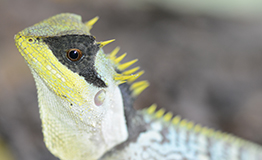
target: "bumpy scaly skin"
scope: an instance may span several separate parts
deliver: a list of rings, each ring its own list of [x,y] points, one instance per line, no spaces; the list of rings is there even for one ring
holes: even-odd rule
[[[163,109],[156,112],[151,112],[155,110],[156,106],[151,106],[149,109],[141,111],[147,124],[147,131],[140,134],[136,141],[131,143],[122,150],[118,150],[108,155],[105,159],[110,160],[118,159],[147,160],[157,160],[161,159],[170,160],[259,160],[262,158],[261,147],[257,145],[225,133],[206,128],[199,125],[193,125],[193,123],[185,120],[181,120],[179,115],[171,119],[171,114],[169,113],[163,116]]]
[[[149,160],[147,159],[192,160],[258,160],[262,159],[261,147],[257,145],[232,136],[203,127],[199,126],[185,120],[180,120],[179,116],[173,118],[171,113],[166,113],[163,109],[155,112],[156,106],[152,105],[148,110],[131,112],[135,119],[133,120],[124,116],[130,116],[129,113],[124,114],[124,109],[129,112],[124,105],[130,104],[122,100],[128,96],[132,99],[141,93],[148,85],[147,81],[142,81],[133,83],[133,81],[143,73],[143,70],[134,74],[140,67],[136,67],[127,71],[125,70],[137,60],[135,60],[122,64],[118,63],[124,58],[125,54],[118,57],[114,57],[120,48],[116,48],[110,55],[105,55],[101,47],[110,42],[90,42],[90,45],[97,45],[101,48],[95,53],[91,53],[91,49],[87,50],[86,58],[91,55],[96,58],[88,60],[94,65],[90,67],[97,74],[91,79],[82,76],[79,72],[75,72],[61,62],[63,55],[55,54],[47,43],[45,39],[55,37],[58,41],[60,36],[75,35],[90,35],[90,30],[97,19],[94,19],[86,23],[81,23],[81,17],[73,14],[59,14],[24,30],[18,33],[15,37],[16,45],[28,64],[35,79],[38,92],[38,97],[40,113],[43,128],[44,140],[48,149],[56,156],[63,160],[106,159],[111,160],[120,159]],[[127,90],[131,94],[121,92],[118,85],[127,81],[129,87]],[[92,83],[93,79],[100,79],[106,86],[97,86]],[[138,124],[145,124],[137,133],[134,129],[139,128]],[[71,66],[78,67],[76,63],[70,63]]]
[[[88,83],[85,78],[70,70],[66,66],[59,62],[58,58],[53,54],[48,45],[44,42],[44,38],[48,37],[66,35],[88,35],[90,26],[86,25],[81,22],[81,17],[73,14],[62,14],[39,23],[18,33],[15,38],[17,47],[25,59],[34,77],[37,86],[39,106],[42,123],[45,144],[50,151],[56,156],[62,159],[79,160],[88,158],[91,159],[96,159],[100,157],[111,148],[127,139],[127,131],[124,118],[122,97],[117,83],[114,79],[116,73],[111,61],[106,57],[101,49],[95,53],[87,52],[85,56],[88,58],[88,54],[96,54],[95,68],[100,67],[96,70],[108,87],[104,88],[100,88]],[[94,103],[96,98],[103,103],[98,106]],[[104,93],[99,96],[95,95],[99,93]],[[94,40],[93,44],[98,44]],[[114,136],[116,132],[119,136]],[[118,124],[118,127],[113,126]]]

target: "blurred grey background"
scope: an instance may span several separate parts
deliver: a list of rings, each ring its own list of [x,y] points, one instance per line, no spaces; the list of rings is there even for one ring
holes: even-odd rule
[[[262,28],[262,1],[252,0],[222,0],[218,1],[202,0],[195,1],[191,0],[100,0],[92,1],[82,0],[0,0],[0,143],[0,159],[35,160],[56,159],[45,148],[41,131],[41,125],[38,111],[36,89],[32,76],[26,64],[14,45],[13,36],[21,30],[53,15],[64,12],[81,14],[84,22],[96,16],[101,18],[92,30],[92,34],[96,36],[98,41],[116,38],[115,42],[105,47],[105,51],[109,52],[117,46],[121,46],[121,53],[127,52],[128,56],[123,61],[127,61],[138,57],[138,63],[146,72],[141,79],[148,79],[151,85],[137,100],[135,107],[140,108],[146,107],[156,102],[159,107],[163,107],[175,114],[209,127],[229,132],[257,143],[262,144]]]

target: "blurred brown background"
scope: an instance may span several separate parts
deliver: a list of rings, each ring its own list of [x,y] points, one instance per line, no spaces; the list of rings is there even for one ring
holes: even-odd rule
[[[62,12],[70,12],[82,15],[84,22],[96,16],[101,17],[92,31],[99,41],[115,38],[115,42],[105,47],[105,51],[110,52],[115,46],[121,46],[121,53],[128,52],[126,61],[136,58],[140,58],[138,63],[146,72],[141,79],[148,79],[151,85],[138,99],[136,103],[136,108],[146,107],[156,102],[159,107],[163,107],[175,114],[179,114],[183,117],[213,128],[229,132],[255,142],[262,144],[262,47],[262,11],[261,2],[254,0],[245,0],[238,4],[237,0],[212,2],[205,0],[199,0],[197,4],[189,0],[164,0],[160,1],[148,0],[98,0],[94,1],[80,0],[0,0],[0,130],[0,155],[7,153],[2,146],[10,150],[14,159],[25,160],[38,160],[55,159],[44,146],[37,104],[36,89],[32,76],[22,57],[15,48],[13,37],[17,32],[46,18]]]

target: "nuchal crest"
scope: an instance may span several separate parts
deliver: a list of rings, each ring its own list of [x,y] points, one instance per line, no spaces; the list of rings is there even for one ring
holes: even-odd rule
[[[144,73],[139,67],[129,68],[137,59],[124,63],[120,63],[126,54],[116,56],[119,51],[118,46],[109,54],[104,54],[102,47],[114,40],[99,42],[90,34],[90,30],[98,19],[97,17],[83,24],[79,15],[64,13],[52,17],[23,30],[15,36],[16,46],[26,61],[34,77],[37,86],[39,107],[45,143],[51,153],[63,160],[86,160],[105,159],[109,160],[122,159],[149,160],[147,159],[192,160],[262,160],[261,146],[252,143],[233,136],[194,124],[186,120],[181,120],[180,116],[174,116],[171,112],[166,113],[164,109],[156,110],[156,104],[147,109],[140,111],[133,110],[133,100],[150,84],[146,81],[134,81]]]

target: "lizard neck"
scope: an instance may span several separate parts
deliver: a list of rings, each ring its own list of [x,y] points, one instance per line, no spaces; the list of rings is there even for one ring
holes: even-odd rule
[[[132,92],[129,88],[130,88],[130,85],[126,83],[122,84],[120,84],[119,87],[122,95],[124,107],[124,112],[126,123],[128,134],[128,138],[124,141],[118,145],[113,148],[102,157],[106,157],[109,155],[114,154],[114,153],[117,149],[118,151],[122,150],[127,147],[130,143],[136,143],[141,133],[147,132],[148,128],[147,121],[146,123],[145,118],[142,112],[140,111],[138,111],[133,108],[133,104],[135,100],[135,99],[132,95],[131,96]]]
[[[135,99],[133,96],[131,96],[132,93],[129,88],[130,88],[129,84],[125,83],[124,84],[120,84],[119,87],[120,88],[123,99],[124,109],[124,113],[126,121],[128,132],[128,138],[126,142],[132,141],[137,138],[138,135],[146,130],[145,122],[141,113],[133,108],[133,104]]]
[[[45,143],[48,149],[56,156],[62,159],[81,160],[85,160],[87,156],[90,160],[97,159],[109,150],[120,143],[127,139],[127,133],[126,129],[124,116],[120,116],[124,114],[121,101],[119,106],[114,105],[113,110],[109,110],[99,122],[94,121],[94,123],[86,124],[76,119],[72,119],[67,117],[74,117],[68,106],[70,106],[70,103],[62,99],[54,93],[46,86],[44,81],[30,68],[34,77],[36,83],[38,94],[38,99],[40,114],[42,121],[42,125]],[[121,94],[119,89],[112,94],[116,97],[116,99],[122,100]],[[86,147],[88,146],[93,146],[90,148]],[[58,111],[59,107],[61,109]]]

